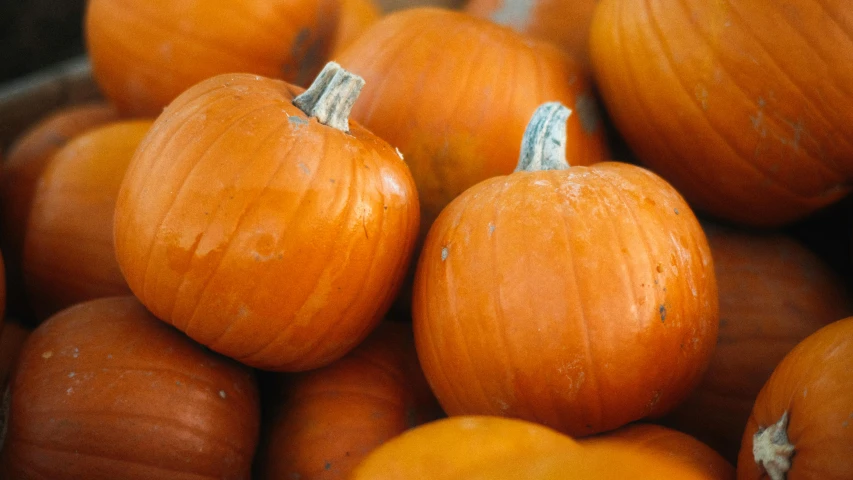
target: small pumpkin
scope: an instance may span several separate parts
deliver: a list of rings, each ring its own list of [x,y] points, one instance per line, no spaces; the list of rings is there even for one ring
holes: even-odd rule
[[[362,80],[330,63],[308,91],[281,81],[245,74],[232,74],[210,78],[185,92],[162,113],[137,151],[123,182],[116,207],[115,242],[118,262],[131,289],[154,314],[210,348],[256,368],[284,371],[310,370],[331,363],[359,344],[379,323],[395,295],[411,257],[418,225],[418,202],[414,183],[405,163],[391,146],[347,117]]]
[[[742,444],[738,459],[738,479],[802,480],[806,479],[837,480],[853,478],[853,404],[850,386],[853,382],[853,318],[849,317],[825,326],[802,341],[784,357],[758,395],[742,439]]]
[[[118,114],[113,106],[103,103],[90,103],[66,107],[49,114],[27,130],[11,145],[0,172],[0,238],[6,264],[6,275],[9,280],[9,293],[10,307],[16,308],[16,313],[22,313],[26,311],[23,289],[23,278],[21,270],[21,262],[25,233],[30,210],[38,179],[53,154],[74,137],[103,124],[118,120]]]
[[[713,264],[705,235],[689,207],[673,188],[651,172],[629,164],[604,162],[588,167],[567,165],[564,153],[565,121],[571,111],[558,104],[547,104],[538,109],[527,130],[517,172],[480,182],[452,201],[431,228],[418,263],[414,286],[413,321],[417,350],[426,376],[441,405],[449,415],[500,415],[538,422],[577,437],[611,430],[643,417],[660,417],[686,398],[706,370],[717,338],[718,306]]]
[[[597,86],[614,123],[638,158],[677,188],[694,208],[727,220],[755,226],[776,226],[790,223],[847,195],[853,173],[853,92],[837,86],[853,84],[853,50],[848,29],[849,2],[812,0],[725,2],[694,0],[602,0],[596,9],[590,32],[590,53]]]
[[[717,346],[706,374],[694,393],[665,419],[666,424],[695,436],[720,452],[731,461],[736,461],[744,429],[757,395],[783,357],[802,340],[822,327],[851,313],[851,305],[842,281],[813,253],[791,238],[777,233],[751,233],[706,223],[704,227],[714,261],[719,296],[720,324]]]
[[[248,479],[258,438],[259,404],[256,381],[250,369],[206,350],[153,316],[133,297],[111,297],[82,303],[62,311],[39,326],[30,336],[22,350],[12,383],[9,421],[2,453],[3,478],[30,478],[111,480],[186,479]]]
[[[464,7],[464,11],[475,16],[486,18],[496,23],[508,26],[519,32],[541,40],[551,42],[573,57],[585,68],[589,68],[588,42],[590,25],[598,0],[574,0],[570,1],[550,0],[469,0]]]
[[[352,43],[366,30],[380,18],[382,14],[380,7],[372,0],[342,0],[340,6],[340,13],[338,25],[335,34],[331,49],[331,58],[335,58],[337,53],[347,47]]]
[[[44,319],[64,308],[83,301],[104,296],[122,295],[130,293],[116,259],[113,244],[113,219],[118,191],[126,170],[137,147],[152,125],[151,120],[132,120],[111,123],[91,130],[75,138],[55,153],[40,176],[28,221],[24,247],[23,268],[28,298],[37,318]]]
[[[729,480],[731,475],[711,469],[692,458],[686,449],[678,449],[674,455],[665,447],[643,445],[641,441],[618,439],[609,442],[605,439],[586,445],[544,426],[520,420],[485,416],[461,416],[439,420],[414,428],[391,440],[374,451],[357,467],[352,476],[352,480],[419,479],[448,480],[452,479],[505,480],[526,478],[548,480],[586,480],[628,478],[636,479],[709,480]]]
[[[406,430],[438,417],[441,412],[424,378],[417,360],[410,326],[402,323],[384,322],[352,352],[328,366],[308,372],[279,377],[282,393],[271,417],[268,439],[262,447],[261,478],[270,479],[298,478],[303,480],[320,479],[346,479],[356,465],[372,450]]]
[[[559,101],[576,111],[567,124],[566,156],[576,165],[588,165],[606,157],[600,122],[587,79],[570,58],[551,45],[530,40],[509,28],[459,12],[420,7],[387,14],[336,57],[341,65],[364,78],[367,82],[359,103],[354,106],[353,118],[401,150],[417,184],[422,210],[422,235],[426,232],[443,207],[469,187],[486,178],[511,173],[518,159],[519,148],[526,124],[536,107],[547,101]]]
[[[339,2],[330,0],[245,0],[237,2],[218,0],[92,0],[87,3],[85,22],[85,38],[94,76],[105,95],[125,114],[155,116],[184,90],[205,79],[219,74],[243,72],[267,76],[306,86],[326,63],[338,20]]]

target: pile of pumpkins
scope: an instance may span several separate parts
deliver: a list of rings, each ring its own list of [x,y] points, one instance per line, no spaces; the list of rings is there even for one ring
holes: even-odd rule
[[[58,110],[31,127],[4,153],[0,190],[6,318],[0,334],[0,383],[4,390],[0,431],[0,479],[622,479],[853,479],[853,306],[843,274],[783,230],[843,201],[853,173],[853,0],[720,2],[661,0],[472,0],[456,9],[412,5],[384,15],[370,0],[89,0],[84,26],[92,71],[105,101]]]

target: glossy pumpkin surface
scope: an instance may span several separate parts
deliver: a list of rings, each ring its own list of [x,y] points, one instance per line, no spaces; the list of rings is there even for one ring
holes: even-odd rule
[[[750,225],[773,226],[791,222],[838,200],[848,192],[853,169],[853,91],[843,86],[853,84],[853,42],[850,35],[852,21],[849,1],[794,0],[790,1],[711,2],[700,0],[601,0],[591,27],[591,57],[600,93],[615,124],[639,159],[674,185],[696,209],[730,220]]]
[[[738,480],[771,478],[793,480],[837,480],[853,478],[853,403],[850,386],[853,382],[853,318],[846,318],[825,326],[802,341],[780,362],[759,394],[746,427],[738,460]],[[784,476],[768,477],[766,466],[757,464],[754,449],[757,435],[775,425],[787,414],[787,421],[771,443],[779,457],[788,459],[789,466],[781,470]],[[784,445],[792,447],[793,451],[783,452]]]
[[[2,456],[4,479],[68,479],[248,479],[259,428],[258,392],[253,374],[246,367],[204,350],[179,332],[150,315],[133,297],[113,297],[83,303],[62,311],[38,327],[24,345],[11,387],[11,411]]]
[[[549,480],[580,480],[625,478],[646,479],[684,479],[723,480],[728,477],[720,477],[699,468],[668,458],[652,449],[642,450],[616,443],[606,447],[585,446],[564,435],[541,425],[519,420],[495,417],[465,416],[439,420],[408,431],[386,443],[369,455],[352,476],[353,480],[409,479],[484,479],[504,480],[526,478]]]
[[[731,462],[736,460],[745,426],[758,393],[782,358],[802,340],[822,327],[851,313],[851,305],[842,281],[814,254],[793,239],[784,235],[749,233],[705,223],[705,230],[714,260],[720,303],[720,325],[717,346],[706,375],[697,390],[665,420],[668,425],[691,434],[723,453]]]
[[[347,479],[353,468],[374,449],[406,430],[438,417],[441,412],[424,378],[418,363],[410,325],[385,321],[361,345],[344,357],[323,368],[280,378],[283,391],[270,425],[268,440],[262,448],[264,459],[261,469],[261,478],[272,480],[277,479],[297,478],[304,479]]]
[[[234,74],[211,78],[184,93],[159,117],[134,157],[121,189],[116,208],[115,243],[119,264],[132,290],[153,313],[214,350],[257,368],[288,371],[305,370],[331,363],[361,342],[382,318],[396,292],[412,253],[418,222],[417,194],[409,170],[392,147],[354,122],[349,123],[349,133],[321,124],[291,103],[302,90],[284,82],[246,74]]]
[[[96,298],[130,293],[116,259],[113,243],[113,219],[118,192],[128,166],[138,145],[151,126],[151,120],[134,120],[111,123],[91,130],[75,138],[54,154],[40,176],[28,221],[24,249],[23,268],[29,302],[37,317],[43,319],[64,308],[79,302]]]
[[[640,418],[661,416],[683,400],[699,382],[710,360],[718,333],[717,290],[709,247],[698,221],[678,193],[652,172],[625,163],[607,162],[588,167],[571,167],[565,170],[519,172],[486,180],[466,191],[444,210],[427,237],[415,278],[413,311],[416,345],[425,374],[445,411],[450,415],[479,414],[510,416],[538,422],[577,437],[610,430]]]
[[[589,84],[575,64],[553,46],[528,40],[510,29],[463,13],[431,8],[413,8],[384,16],[336,58],[341,65],[364,78],[366,82],[362,95],[353,110],[353,118],[400,150],[411,169],[418,188],[422,209],[422,235],[426,232],[443,207],[470,186],[489,177],[510,173],[517,163],[522,135],[536,107],[547,101],[559,101],[575,111],[568,124],[567,158],[573,165],[586,165],[602,160],[605,155],[601,129]]]
[[[331,0],[245,0],[237,2],[225,0],[92,0],[87,3],[85,30],[87,51],[91,59],[94,77],[106,96],[124,113],[154,116],[182,92],[200,81],[219,74],[234,73],[251,73],[277,78],[307,86],[326,62],[338,18],[339,3]]]

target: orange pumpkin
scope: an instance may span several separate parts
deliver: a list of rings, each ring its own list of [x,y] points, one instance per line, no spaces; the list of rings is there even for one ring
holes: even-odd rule
[[[469,0],[464,7],[464,11],[473,15],[491,20],[496,23],[509,26],[515,30],[535,38],[553,43],[577,60],[583,67],[588,68],[589,60],[588,48],[589,28],[598,0]]]
[[[391,440],[372,452],[356,469],[351,478],[355,480],[418,480],[422,479],[439,480],[461,479],[484,480],[536,479],[547,480],[586,480],[630,478],[640,480],[731,480],[731,467],[717,471],[702,462],[701,455],[706,462],[714,463],[714,453],[707,448],[696,457],[697,453],[678,447],[675,454],[667,447],[646,444],[646,440],[604,439],[586,445],[541,425],[513,419],[479,416],[463,416],[440,420],[414,428]]]
[[[567,156],[573,164],[588,165],[605,157],[601,127],[588,82],[572,61],[553,46],[529,40],[508,28],[463,13],[431,8],[414,8],[386,15],[337,56],[341,65],[364,78],[366,83],[362,96],[353,109],[353,118],[399,149],[411,169],[418,188],[422,209],[422,235],[426,232],[443,207],[469,187],[486,178],[511,173],[518,159],[519,148],[526,124],[536,107],[545,101],[559,101],[576,110],[567,127]]]
[[[196,85],[178,98],[160,116],[137,151],[123,183],[116,208],[115,242],[118,261],[131,289],[153,313],[214,350],[258,368],[287,371],[314,369],[332,362],[362,342],[388,309],[412,254],[418,223],[418,200],[409,169],[391,146],[354,122],[347,122],[348,109],[357,95],[359,79],[338,68],[329,67],[307,92],[283,82],[246,74],[221,75]]]
[[[244,72],[279,78],[304,86],[312,80],[327,60],[338,19],[339,2],[330,0],[245,0],[237,2],[220,0],[90,0],[87,4],[85,23],[86,44],[95,79],[105,94],[122,112],[147,116],[156,115],[184,90],[203,80],[218,74]]]
[[[701,384],[691,396],[666,418],[666,424],[695,436],[720,452],[731,461],[736,460],[745,426],[758,393],[778,363],[796,344],[825,325],[851,313],[851,306],[842,283],[817,256],[792,239],[778,234],[754,234],[706,224],[705,231],[711,248],[719,291],[720,325],[717,346],[709,368]]]
[[[9,299],[12,307],[22,312],[26,303],[23,297],[21,263],[25,233],[30,210],[38,179],[51,157],[72,138],[93,128],[118,119],[118,114],[113,107],[103,103],[92,103],[63,108],[47,116],[26,131],[13,143],[3,164],[0,176],[0,222],[2,249],[6,263],[6,273],[9,280]]]
[[[698,383],[709,362],[717,336],[717,292],[710,252],[703,231],[689,207],[672,187],[651,172],[632,165],[608,161],[588,167],[567,167],[564,154],[566,108],[549,103],[537,111],[528,128],[517,172],[478,183],[447,206],[429,232],[416,271],[413,306],[414,330],[419,357],[427,378],[441,405],[449,415],[480,414],[508,416],[539,422],[576,437],[610,430],[640,418],[662,416],[683,400]]]
[[[850,399],[853,380],[853,318],[846,318],[824,327],[808,337],[791,350],[779,364],[759,394],[744,432],[738,462],[738,479],[805,480],[839,480],[853,478],[853,403]]]
[[[248,368],[209,352],[152,316],[133,297],[113,297],[84,302],[59,313],[35,329],[23,348],[12,383],[9,423],[2,454],[4,477],[10,479],[29,478],[113,480],[228,478],[248,480],[259,428],[259,400],[254,376]]]
[[[853,93],[838,86],[853,84],[853,48],[848,31],[849,2],[812,0],[725,2],[696,0],[601,0],[591,26],[590,51],[597,84],[613,121],[639,159],[674,185],[695,208],[726,219],[752,225],[769,226],[785,224],[832,203],[848,193],[853,170]]]
[[[272,416],[268,440],[262,448],[261,479],[346,479],[351,471],[370,451],[406,430],[438,417],[441,412],[421,372],[416,356],[410,325],[386,322],[380,325],[361,345],[344,357],[326,367],[280,379],[283,383],[283,393]]]
[[[132,120],[113,123],[93,129],[77,137],[56,152],[40,176],[30,213],[24,247],[23,269],[29,302],[38,319],[43,319],[64,308],[88,299],[131,293],[116,262],[113,244],[113,219],[117,194],[126,170],[137,147],[151,126],[151,120]]]
[[[382,13],[378,5],[372,0],[342,0],[340,6],[340,16],[334,39],[332,43],[331,53],[331,58],[335,58],[337,53],[345,48],[355,41],[358,37],[381,17]]]

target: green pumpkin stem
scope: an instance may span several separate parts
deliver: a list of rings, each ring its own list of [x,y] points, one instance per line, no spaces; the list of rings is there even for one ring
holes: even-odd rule
[[[365,82],[361,77],[345,70],[338,64],[334,62],[328,62],[308,89],[294,99],[293,104],[299,108],[308,116],[316,118],[321,123],[344,132],[349,132],[348,118],[353,106],[359,95]]]
[[[549,102],[541,105],[537,108],[528,124],[523,137],[519,162],[515,171],[529,171],[560,170],[570,168],[566,158],[567,120],[573,111],[558,102]]]
[[[777,423],[765,428],[761,428],[753,435],[753,453],[756,464],[763,468],[771,480],[785,480],[787,472],[791,467],[791,458],[795,449],[794,445],[790,444],[787,434],[788,412],[785,412]]]

